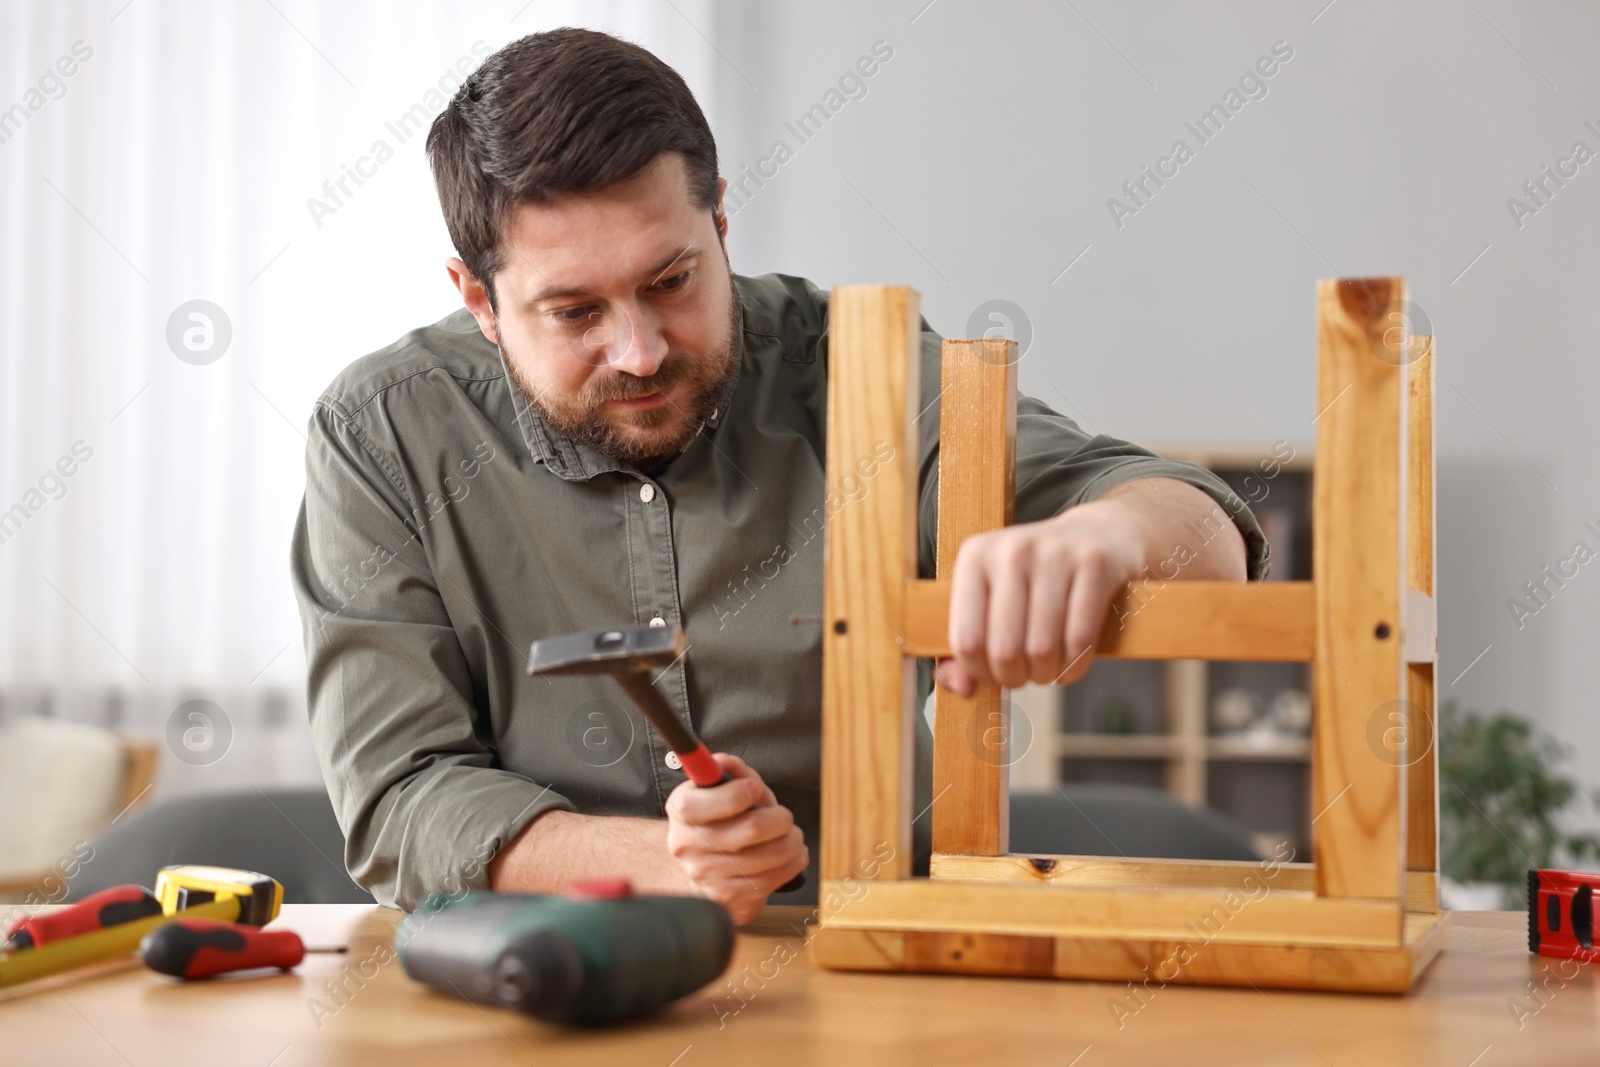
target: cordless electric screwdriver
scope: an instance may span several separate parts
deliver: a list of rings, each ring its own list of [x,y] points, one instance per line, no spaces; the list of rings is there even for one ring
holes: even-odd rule
[[[580,1025],[606,1024],[644,1015],[713,981],[726,969],[735,943],[729,912],[712,900],[683,896],[633,896],[625,881],[578,884],[566,896],[475,892],[456,899],[430,894],[398,933],[395,946],[407,976],[469,1000],[513,1008],[553,1022]]]

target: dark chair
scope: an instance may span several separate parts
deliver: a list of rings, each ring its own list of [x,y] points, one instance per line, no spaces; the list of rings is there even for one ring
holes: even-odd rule
[[[1212,809],[1194,809],[1160,791],[1145,787],[1103,784],[1065,784],[1046,792],[1013,792],[1010,798],[1010,852],[1199,860],[1259,860],[1246,829]]]
[[[343,864],[344,839],[325,790],[254,790],[246,792],[189,795],[157,802],[130,814],[92,844],[93,852],[69,883],[69,901],[115,885],[136,884],[152,888],[158,868],[172,864],[196,864],[245,869],[265,874],[283,883],[285,903],[374,903],[373,897],[351,880]]]

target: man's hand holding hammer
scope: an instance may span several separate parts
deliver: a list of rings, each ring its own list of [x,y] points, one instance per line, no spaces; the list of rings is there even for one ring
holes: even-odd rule
[[[737,925],[755,919],[770,895],[809,866],[809,850],[790,810],[778,803],[772,791],[755,771],[736,756],[719,752],[712,757],[733,780],[706,789],[689,780],[676,787],[667,799],[667,851],[676,859],[698,894],[726,906]]]
[[[724,905],[737,925],[756,918],[770,895],[809,865],[809,850],[790,811],[777,803],[771,789],[738,757],[718,752],[713,758],[734,780],[710,788],[683,781],[667,798],[667,820],[583,815],[561,810],[548,811],[532,824],[539,832],[520,834],[488,867],[491,889],[520,892],[562,892],[574,881],[618,876],[617,856],[628,856],[627,873],[636,893],[701,895]]]
[[[650,674],[681,659],[689,649],[681,627],[632,626],[579,632],[538,640],[531,649],[527,673],[543,677],[582,674],[610,674],[631,698],[679,760],[688,780],[676,786],[663,805],[667,816],[664,835],[660,821],[547,812],[537,820],[538,834],[522,833],[489,864],[491,888],[528,892],[561,892],[572,880],[617,876],[618,857],[625,857],[630,881],[638,891],[698,895],[723,904],[737,925],[755,919],[773,891],[797,889],[809,864],[809,850],[792,815],[753,769],[735,755],[711,752],[655,688]]]

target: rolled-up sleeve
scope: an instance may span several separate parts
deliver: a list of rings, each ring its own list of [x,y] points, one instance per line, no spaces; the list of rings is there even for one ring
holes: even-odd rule
[[[486,710],[475,705],[472,673],[437,587],[402,484],[341,409],[324,397],[310,420],[307,454],[307,487],[293,537],[291,571],[304,629],[310,727],[335,813],[346,838],[345,861],[352,877],[381,903],[411,910],[427,892],[486,888],[489,859],[533,819],[551,809],[577,810],[569,799],[527,778],[496,766]]]
[[[1169,478],[1192,485],[1213,497],[1243,536],[1247,552],[1247,576],[1254,581],[1266,578],[1270,565],[1270,548],[1256,518],[1246,504],[1221,478],[1197,464],[1164,458],[1140,446],[1103,434],[1087,435],[1075,421],[1055,411],[1040,400],[1018,394],[1015,457],[1016,471],[1014,522],[1019,524],[1050,518],[1071,507],[1098,498],[1113,487],[1138,478]],[[933,575],[937,557],[938,481],[937,473],[940,379],[942,338],[925,328],[923,335],[920,392],[924,413],[920,424],[919,566],[924,577]]]

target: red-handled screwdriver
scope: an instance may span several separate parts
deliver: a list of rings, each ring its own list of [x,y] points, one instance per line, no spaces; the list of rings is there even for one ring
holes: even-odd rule
[[[301,938],[296,933],[286,930],[265,930],[259,927],[207,919],[178,919],[154,929],[141,943],[141,951],[145,964],[158,972],[186,979],[204,978],[230,972],[269,967],[288,969],[298,965],[303,960],[306,950]]]
[[[142,886],[132,884],[109,888],[93,894],[76,903],[53,913],[37,915],[17,923],[8,931],[4,949],[12,951],[34,948],[67,938],[148,917],[162,914],[163,908],[156,896]]]

